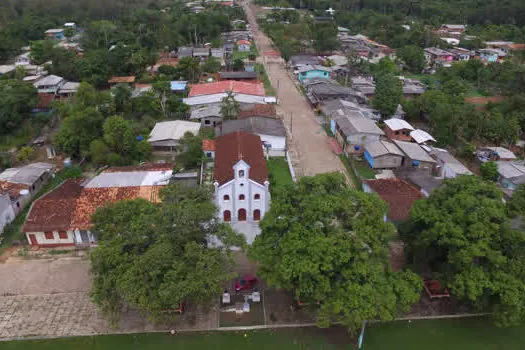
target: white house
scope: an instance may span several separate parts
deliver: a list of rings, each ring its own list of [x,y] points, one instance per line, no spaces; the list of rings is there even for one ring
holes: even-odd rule
[[[216,204],[219,209],[219,220],[231,223],[234,227],[239,228],[235,224],[240,223],[255,224],[263,218],[269,208],[270,200],[268,173],[264,156],[262,142],[260,136],[244,132],[239,131],[215,138],[215,154],[214,177],[215,199]],[[248,245],[252,243],[258,233],[257,229],[252,231],[247,224],[246,230],[240,229],[240,231],[245,234]]]
[[[157,122],[150,134],[148,141],[152,146],[154,151],[173,151],[178,146],[180,141],[187,132],[197,135],[199,132],[201,124],[197,122],[193,122],[178,120],[173,121]]]
[[[5,194],[6,195],[0,195],[0,235],[2,234],[5,226],[11,223],[14,219],[16,215],[14,210],[11,204],[11,201],[9,195]]]

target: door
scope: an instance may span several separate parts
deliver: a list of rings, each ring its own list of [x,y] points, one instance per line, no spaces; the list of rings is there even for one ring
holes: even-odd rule
[[[38,245],[38,242],[35,235],[33,234],[29,234],[30,244],[33,245]]]
[[[238,212],[238,221],[246,221],[246,210],[244,209],[239,209]]]
[[[86,243],[86,244],[90,243],[89,237],[88,235],[88,231],[84,230],[80,230],[81,243]]]
[[[225,210],[223,213],[223,221],[226,222],[230,222],[231,220],[231,212],[229,210]]]
[[[255,209],[253,213],[253,217],[254,221],[260,221],[260,219],[261,213],[259,209]]]

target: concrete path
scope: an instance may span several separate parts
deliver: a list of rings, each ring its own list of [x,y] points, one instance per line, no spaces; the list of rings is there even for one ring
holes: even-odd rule
[[[265,52],[274,51],[271,41],[263,32],[259,31],[256,19],[256,7],[246,2],[243,4],[248,21],[251,26],[255,43],[259,52],[263,57],[263,63],[274,88],[276,88],[279,102],[278,112],[283,118],[290,137],[289,150],[293,164],[298,176],[312,176],[317,174],[338,171],[346,174],[345,169],[339,158],[333,153],[328,141],[328,137],[316,118],[315,114],[303,95],[299,91],[283,63],[274,62],[264,57]]]

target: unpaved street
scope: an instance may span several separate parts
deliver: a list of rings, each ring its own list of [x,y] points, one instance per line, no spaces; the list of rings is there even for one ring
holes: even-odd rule
[[[328,141],[328,137],[316,119],[314,112],[307,102],[305,97],[298,91],[284,64],[272,62],[264,57],[265,53],[274,50],[268,37],[258,29],[258,25],[255,16],[256,6],[244,3],[245,12],[252,29],[255,43],[259,52],[263,57],[264,65],[272,84],[277,90],[277,96],[279,100],[278,112],[284,117],[285,124],[291,137],[289,150],[298,176],[312,176],[317,174],[338,171],[345,173],[345,169],[339,158],[333,153]]]

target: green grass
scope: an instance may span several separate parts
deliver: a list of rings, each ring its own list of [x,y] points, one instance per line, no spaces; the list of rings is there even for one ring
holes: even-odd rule
[[[272,193],[276,189],[291,184],[293,184],[293,180],[289,171],[288,165],[286,159],[283,157],[275,157],[269,159],[267,163],[268,167],[270,182],[270,189],[272,189]]]
[[[354,167],[362,179],[375,179],[376,172],[368,166],[367,162],[363,160],[360,161],[354,160],[350,162]]]
[[[318,331],[313,329],[276,330],[244,332],[225,332],[182,334],[174,336],[159,333],[153,334],[111,335],[42,340],[34,341],[16,341],[5,343],[0,343],[0,350],[119,350],[123,349],[130,350],[202,350],[206,349],[233,350],[260,350],[271,349],[275,350],[316,349],[328,350],[333,349],[341,349],[346,347],[329,344],[329,340]],[[350,344],[350,338],[347,343]]]
[[[353,183],[355,188],[362,191],[362,183],[358,176],[356,175],[350,162],[348,158],[343,154],[339,156],[347,171],[347,172],[351,179]]]
[[[366,329],[364,339],[364,350],[370,350],[445,350],[520,350],[525,349],[525,327],[503,328],[498,328],[492,325],[491,320],[487,318],[464,318],[460,319],[439,320],[407,321],[402,321],[371,325]]]
[[[273,87],[265,70],[263,65],[261,64],[255,64],[254,68],[256,72],[262,75],[266,95],[269,96],[276,96],[276,91],[274,87]]]

